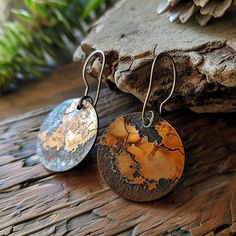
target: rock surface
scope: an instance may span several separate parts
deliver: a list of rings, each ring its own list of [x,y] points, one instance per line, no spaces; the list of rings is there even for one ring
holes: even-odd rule
[[[236,22],[235,13],[236,9],[232,8],[221,20],[213,21],[206,27],[200,27],[194,20],[185,24],[171,23],[163,16],[157,16],[156,11],[157,0],[151,0],[147,1],[137,0],[130,1],[126,0],[121,0],[94,25],[89,35],[82,43],[75,53],[73,58],[77,62],[83,62],[84,58],[92,51],[96,49],[102,50],[106,53],[107,59],[104,79],[107,81],[111,88],[117,88],[127,93],[131,93],[142,101],[144,101],[149,81],[150,69],[153,57],[161,52],[168,52],[173,56],[176,63],[178,76],[176,88],[173,99],[164,107],[167,109],[177,109],[181,107],[187,107],[196,112],[229,112],[236,111],[236,32],[235,28]],[[159,62],[156,67],[154,75],[155,76],[150,101],[155,105],[159,104],[168,94],[171,87],[172,77],[172,71],[170,65],[167,61]],[[98,59],[93,64],[93,69],[91,72],[95,77],[101,65]]]

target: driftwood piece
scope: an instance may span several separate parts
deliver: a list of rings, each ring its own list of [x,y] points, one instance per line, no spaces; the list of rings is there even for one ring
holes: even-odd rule
[[[156,10],[157,0],[144,1],[140,0],[120,0],[117,5],[96,23],[92,29],[89,35],[82,43],[74,55],[74,60],[78,62],[82,61],[92,50],[99,49],[105,51],[107,58],[107,66],[105,74],[105,79],[111,87],[116,87],[124,92],[131,93],[142,101],[144,101],[148,85],[151,64],[154,55],[164,52],[169,52],[174,58],[177,66],[178,76],[177,86],[174,96],[175,98],[167,109],[176,109],[180,107],[187,107],[196,112],[229,112],[236,111],[236,32],[235,28],[236,22],[236,8],[232,8],[221,20],[213,21],[206,27],[201,27],[194,20],[185,24],[170,23],[165,15],[157,16]],[[157,65],[151,99],[155,104],[159,104],[167,95],[170,89],[172,80],[172,72],[170,66],[165,62],[158,66]],[[93,74],[97,73],[101,64],[97,61],[94,65]]]
[[[96,145],[92,150],[87,159],[77,168],[71,171],[59,174],[51,173],[44,169],[39,162],[36,153],[36,138],[40,125],[47,114],[52,108],[52,106],[4,120],[0,124],[0,235],[130,235],[146,235],[150,236],[165,235],[232,235],[236,233],[236,153],[235,139],[236,127],[235,122],[236,114],[207,114],[203,115],[184,110],[164,115],[164,118],[174,126],[181,136],[186,149],[186,165],[182,181],[170,194],[159,200],[148,203],[136,203],[125,200],[114,193],[108,188],[98,173],[96,162]],[[125,95],[114,95],[107,89],[102,91],[97,109],[100,119],[100,127],[98,140],[104,128],[113,120],[119,116],[126,113],[139,110],[141,104],[131,96]]]

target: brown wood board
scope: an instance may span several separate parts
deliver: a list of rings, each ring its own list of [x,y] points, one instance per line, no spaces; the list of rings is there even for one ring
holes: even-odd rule
[[[82,69],[80,64],[71,63],[66,65],[62,65],[56,69],[50,74],[46,75],[42,78],[38,80],[28,81],[19,85],[17,91],[8,92],[0,96],[0,119],[2,119],[19,114],[20,114],[49,105],[55,103],[61,102],[74,96],[79,96],[84,94],[85,86],[82,77]],[[97,84],[97,80],[93,79],[89,81],[90,91],[95,91]]]
[[[57,174],[49,172],[39,163],[36,153],[36,138],[41,123],[53,106],[51,106],[0,121],[0,235],[232,235],[236,233],[236,146],[235,142],[236,128],[235,122],[236,114],[196,114],[186,110],[168,113],[163,116],[178,132],[182,138],[186,153],[186,164],[182,180],[172,192],[159,200],[148,203],[135,203],[124,199],[118,196],[107,187],[97,170],[96,157],[96,145],[83,163],[77,168],[68,172]],[[101,93],[97,109],[100,120],[100,127],[98,141],[104,128],[108,126],[111,121],[126,113],[140,110],[140,103],[134,98],[128,95],[115,94],[104,88]]]

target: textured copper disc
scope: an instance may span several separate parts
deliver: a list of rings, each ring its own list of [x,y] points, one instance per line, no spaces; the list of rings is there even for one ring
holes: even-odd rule
[[[82,109],[78,110],[77,107],[79,99],[72,99],[64,102],[59,105],[47,116],[42,125],[38,138],[37,150],[41,163],[48,169],[52,171],[59,172],[68,170],[79,164],[86,156],[91,149],[95,141],[98,130],[98,121],[97,114],[93,106],[88,101],[84,100]]]
[[[121,117],[112,123],[105,131],[100,141],[98,148],[98,164],[99,170],[104,179],[111,188],[118,194],[128,199],[136,201],[150,201],[161,197],[171,191],[178,182],[183,173],[185,158],[183,145],[179,136],[173,127],[165,120],[157,116],[154,119],[152,126],[148,128],[142,127],[141,116],[141,112],[129,114]]]

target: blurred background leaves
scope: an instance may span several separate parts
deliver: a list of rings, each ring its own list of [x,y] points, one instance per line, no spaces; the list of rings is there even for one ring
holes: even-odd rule
[[[14,1],[10,7],[10,15],[8,20],[1,23],[0,32],[0,93],[10,89],[14,88],[18,81],[30,79],[40,78],[44,72],[57,65],[63,62],[71,61],[71,56],[75,47],[86,34],[87,30],[93,21],[97,19],[114,1],[104,0],[21,0],[16,4],[21,7],[14,8]]]

